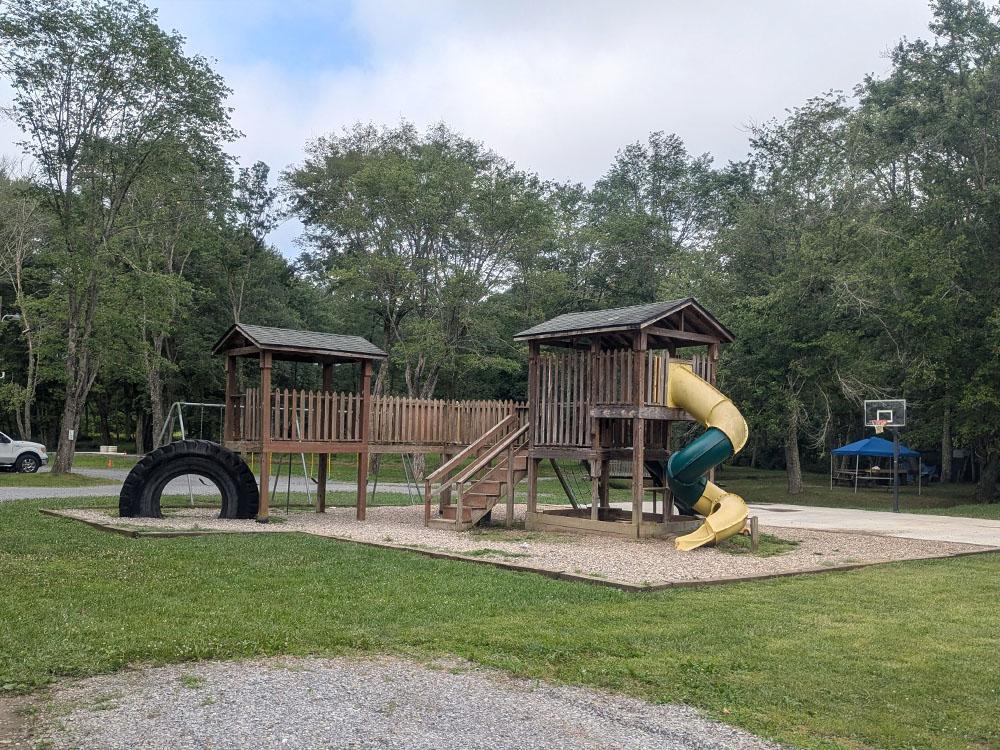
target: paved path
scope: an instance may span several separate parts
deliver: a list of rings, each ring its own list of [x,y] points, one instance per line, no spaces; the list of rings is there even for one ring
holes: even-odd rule
[[[751,514],[758,516],[761,524],[765,525],[828,531],[850,531],[913,539],[954,542],[1000,547],[1000,520],[994,520],[922,514],[898,513],[850,509],[776,504],[750,504]]]
[[[758,517],[762,525],[823,531],[850,532],[922,540],[960,543],[1000,547],[1000,520],[992,520],[925,514],[896,513],[837,508],[804,506],[785,504],[749,504],[750,513]],[[652,502],[645,502],[643,512],[653,512]],[[631,503],[613,503],[617,508],[630,509]],[[663,505],[657,504],[657,512]]]
[[[0,502],[30,499],[92,497],[109,497],[118,496],[123,482],[128,473],[129,469],[92,469],[82,468],[75,471],[81,475],[109,480],[107,484],[73,487],[0,487]],[[219,492],[214,485],[202,478],[191,476],[191,492],[196,495],[214,495]],[[168,495],[188,495],[188,480],[182,477],[169,482],[164,491]],[[292,477],[291,488],[292,493],[315,492],[316,484],[301,477]],[[407,485],[402,483],[378,482],[378,492],[407,493]],[[329,491],[355,491],[356,483],[330,481],[327,486]],[[287,486],[287,477],[282,477],[279,482],[275,501],[284,496]],[[369,482],[369,494],[375,483]],[[411,485],[410,491],[415,492]]]

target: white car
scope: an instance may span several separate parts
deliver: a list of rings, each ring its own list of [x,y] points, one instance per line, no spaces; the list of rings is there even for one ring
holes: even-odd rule
[[[47,463],[47,454],[45,446],[39,443],[12,439],[0,431],[0,467],[13,467],[17,472],[26,473],[32,473],[37,472],[39,468]]]

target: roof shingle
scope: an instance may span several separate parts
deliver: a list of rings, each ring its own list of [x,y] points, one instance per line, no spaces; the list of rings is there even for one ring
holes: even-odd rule
[[[591,331],[599,329],[616,328],[626,329],[638,327],[650,320],[661,318],[692,299],[685,298],[626,307],[564,314],[525,330],[515,335],[515,339],[522,339],[544,334],[579,332]]]
[[[364,358],[387,358],[386,353],[363,337],[323,332],[305,331],[247,324],[236,324],[223,336],[212,350],[217,353],[221,346],[231,335],[234,331],[239,331],[255,345],[268,349],[288,350],[301,349],[337,355],[353,355]]]

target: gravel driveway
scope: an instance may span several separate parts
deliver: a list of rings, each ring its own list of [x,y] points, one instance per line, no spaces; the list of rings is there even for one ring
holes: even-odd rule
[[[150,750],[210,748],[214,750],[316,750],[338,748],[395,748],[411,750],[496,750],[563,749],[753,750],[779,747],[737,729],[706,719],[690,708],[676,705],[656,705],[586,689],[562,687],[508,677],[453,661],[429,666],[389,657],[376,659],[275,659],[253,662],[203,663],[128,671],[64,684],[54,689],[52,702],[42,715],[43,737],[54,750]]]

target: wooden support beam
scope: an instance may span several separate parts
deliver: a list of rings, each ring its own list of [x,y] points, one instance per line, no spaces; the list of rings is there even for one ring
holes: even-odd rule
[[[618,406],[602,406],[591,408],[590,413],[595,420],[602,418],[607,419],[630,419],[638,417],[653,420],[691,421],[691,417],[683,410],[662,406],[640,406],[631,404]]]
[[[356,519],[364,522],[366,515],[369,454],[372,364],[371,360],[366,360],[362,363],[361,392],[362,400],[360,418],[360,436],[362,449],[358,454],[358,471]]]
[[[528,373],[528,460],[527,469],[528,473],[527,506],[530,513],[537,507],[537,486],[538,460],[534,458],[533,451],[537,441],[538,408],[540,397],[538,385],[538,376],[540,345],[536,342],[531,342],[529,346]]]
[[[601,343],[599,335],[592,338],[588,360],[588,380],[590,387],[590,407],[597,403],[600,391],[600,374],[597,363],[601,348]],[[595,521],[599,520],[599,507],[602,501],[601,488],[601,481],[607,462],[603,460],[593,460],[591,464],[591,520]],[[591,414],[590,423],[590,444],[593,449],[600,450],[602,442],[600,420]]]
[[[709,382],[715,386],[717,365],[719,357],[719,343],[713,343],[708,345],[709,377]],[[716,467],[713,465],[708,474],[708,480],[714,484],[716,480]]]
[[[632,421],[632,524],[636,537],[639,538],[642,519],[642,507],[644,495],[644,465],[645,419],[637,414]],[[646,333],[642,331],[635,334],[633,338],[633,352],[632,393],[635,407],[640,410],[645,402],[645,372],[647,341]]]
[[[316,512],[323,513],[326,508],[326,496],[328,475],[328,471],[330,456],[326,453],[320,453],[318,459],[316,505]],[[329,363],[325,363],[322,368],[322,392],[329,392],[332,388],[333,365]]]
[[[536,512],[537,508],[537,494],[539,459],[529,457],[527,465],[527,480],[528,486],[527,511],[529,515]]]
[[[515,495],[514,460],[515,455],[513,443],[507,448],[506,465],[506,502],[505,525],[508,529],[512,526],[514,510]]]
[[[260,422],[261,447],[260,462],[260,477],[258,522],[267,523],[269,516],[269,482],[271,447],[271,379],[272,361],[270,352],[261,352],[260,357],[260,383],[261,399]]]
[[[246,346],[244,347],[230,349],[225,352],[227,356],[237,357],[256,356],[260,355],[261,351],[257,346]]]
[[[665,338],[684,341],[689,341],[695,343],[719,343],[719,337],[708,334],[704,334],[691,331],[679,330],[657,326],[650,326],[644,329],[647,334],[660,338]]]
[[[223,442],[234,440],[239,431],[238,426],[239,411],[237,407],[238,386],[237,381],[237,358],[230,353],[226,358],[226,380],[224,406],[224,415]]]

